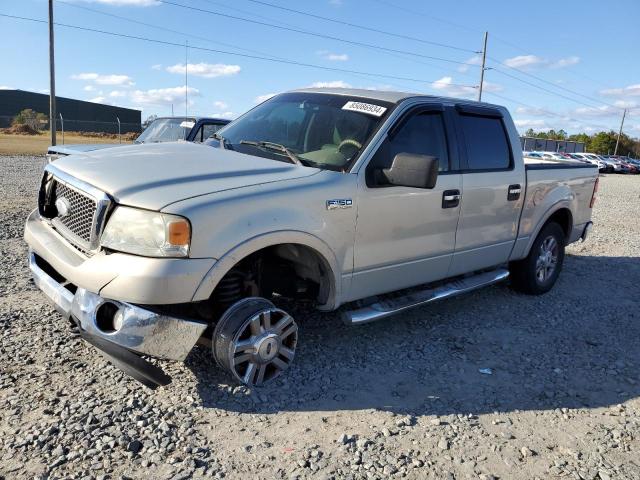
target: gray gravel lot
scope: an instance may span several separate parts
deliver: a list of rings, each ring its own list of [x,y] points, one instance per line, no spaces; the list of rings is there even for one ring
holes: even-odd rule
[[[29,478],[241,478],[367,478],[530,479],[534,478],[639,479],[640,470],[640,176],[604,176],[594,214],[596,226],[588,243],[570,246],[558,285],[544,297],[519,296],[505,284],[413,311],[394,319],[356,327],[343,326],[337,316],[300,311],[300,343],[293,369],[274,384],[252,392],[228,381],[205,348],[197,348],[184,364],[167,364],[174,383],[151,393],[107,363],[95,349],[72,337],[64,320],[59,317],[30,282],[22,237],[23,221],[34,204],[42,159],[37,157],[0,157],[0,452],[0,479]],[[493,374],[479,373],[488,367]]]

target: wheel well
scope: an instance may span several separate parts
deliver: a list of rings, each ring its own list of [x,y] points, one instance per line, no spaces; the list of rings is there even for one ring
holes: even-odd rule
[[[561,227],[565,235],[567,242],[570,236],[573,225],[573,221],[571,211],[566,208],[561,208],[552,214],[548,219],[545,225],[552,222],[558,223]]]
[[[269,246],[256,251],[238,261],[224,276],[215,287],[207,303],[215,310],[223,310],[236,301],[246,296],[258,296],[269,298],[276,295],[281,297],[326,304],[333,290],[331,268],[325,258],[314,249],[305,245],[293,243],[286,243]]]

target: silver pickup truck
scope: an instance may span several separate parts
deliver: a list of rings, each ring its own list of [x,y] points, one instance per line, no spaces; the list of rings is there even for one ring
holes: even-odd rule
[[[410,308],[505,280],[522,293],[541,294],[552,288],[562,268],[565,245],[587,237],[597,185],[598,168],[586,163],[526,163],[523,159],[517,131],[505,107],[456,99],[402,93],[343,89],[307,89],[276,95],[217,132],[217,149],[199,144],[173,143],[121,147],[61,158],[45,167],[36,208],[28,218],[24,229],[34,281],[85,340],[99,349],[117,366],[151,388],[171,382],[161,368],[144,357],[183,361],[197,342],[210,348],[217,363],[239,381],[254,387],[274,379],[291,365],[298,340],[298,327],[288,308],[304,301],[323,311],[341,310],[345,323],[359,324],[387,317]]]

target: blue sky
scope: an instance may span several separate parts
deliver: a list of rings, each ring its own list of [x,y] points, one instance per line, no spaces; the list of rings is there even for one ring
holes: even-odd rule
[[[249,0],[169,0],[201,10],[188,9],[154,0],[67,0],[54,2],[56,22],[176,43],[263,57],[273,57],[330,68],[380,74],[365,75],[280,63],[189,48],[189,114],[229,116],[233,119],[272,93],[313,85],[348,86],[476,98],[480,70],[476,51],[481,50],[483,31],[489,31],[488,56],[484,100],[509,106],[520,130],[550,128],[591,132],[609,128],[617,130],[624,107],[629,109],[624,131],[631,136],[640,137],[640,66],[638,51],[640,44],[640,2],[636,0],[599,1],[581,0],[522,2],[490,0],[427,1],[409,0],[263,0],[270,4],[414,38],[408,39],[297,14]],[[172,103],[176,114],[184,114],[185,70],[185,47],[115,37],[57,26],[56,31],[56,85],[58,95],[142,109],[144,116],[170,114]],[[46,92],[48,87],[47,25],[0,17],[0,87]],[[46,0],[1,0],[0,13],[46,20]],[[205,10],[381,47],[385,50],[273,28],[200,11]],[[155,28],[114,16],[163,28]]]

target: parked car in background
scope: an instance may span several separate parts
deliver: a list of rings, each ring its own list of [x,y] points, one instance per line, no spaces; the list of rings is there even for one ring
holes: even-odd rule
[[[183,361],[197,342],[207,345],[219,366],[238,381],[253,387],[274,380],[292,364],[300,332],[292,315],[283,309],[299,304],[313,305],[322,312],[342,308],[343,321],[354,326],[509,279],[514,289],[529,294],[542,294],[554,287],[562,268],[566,245],[588,237],[598,178],[596,166],[572,161],[523,160],[518,132],[505,107],[461,99],[395,92],[343,89],[306,89],[273,96],[218,132],[219,149],[196,143],[136,145],[69,156],[46,166],[35,208],[24,225],[30,266],[36,284],[76,327],[78,334],[124,371],[152,388],[171,381],[158,364],[146,361],[145,356]]]
[[[598,166],[599,171],[602,172],[613,171],[613,165],[608,165],[602,158],[592,154],[580,153],[574,153],[570,154],[572,158],[587,162]]]
[[[194,117],[160,117],[153,121],[140,135],[133,143],[139,144],[144,143],[157,143],[184,140],[192,142],[203,142],[221,128],[230,122],[230,120],[218,118]],[[48,164],[60,157],[76,153],[82,153],[120,146],[120,144],[64,144],[49,147],[46,156]]]

